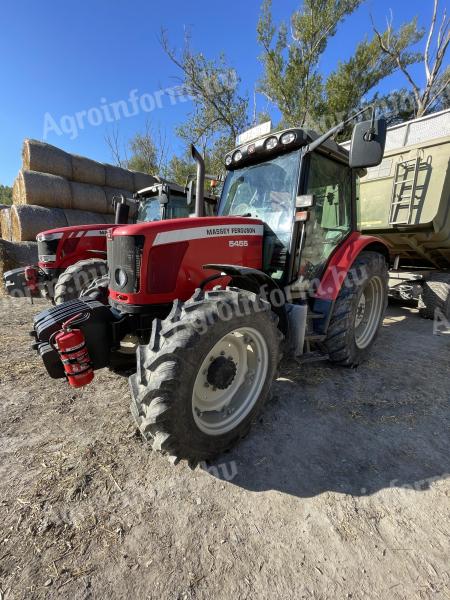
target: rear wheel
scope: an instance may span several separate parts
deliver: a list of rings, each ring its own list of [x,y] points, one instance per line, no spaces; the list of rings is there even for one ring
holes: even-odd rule
[[[356,366],[367,356],[381,326],[387,303],[387,291],[388,271],[384,257],[379,253],[367,251],[360,254],[351,267],[337,297],[327,333],[325,344],[331,361],[346,366]]]
[[[60,304],[66,301],[78,298],[83,295],[92,288],[92,284],[96,281],[102,279],[107,275],[108,269],[106,260],[98,259],[89,259],[87,260],[79,261],[66,269],[58,279],[54,291],[54,300],[55,304]]]
[[[202,460],[208,460],[230,448],[245,435],[267,399],[280,357],[280,342],[282,337],[277,327],[277,318],[272,312],[269,304],[250,292],[233,288],[228,288],[207,292],[197,291],[187,303],[175,302],[171,313],[163,322],[155,319],[150,344],[139,346],[137,353],[137,372],[129,378],[133,398],[131,408],[142,435],[152,442],[153,449],[169,454],[174,460],[187,459],[192,467]]]
[[[430,319],[437,317],[443,317],[450,321],[450,274],[442,273],[436,273],[429,278],[423,285],[422,292],[419,303],[419,313],[423,318]]]

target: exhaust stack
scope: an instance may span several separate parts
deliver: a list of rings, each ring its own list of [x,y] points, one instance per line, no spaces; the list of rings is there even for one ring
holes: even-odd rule
[[[205,171],[205,163],[203,158],[197,150],[193,144],[191,146],[191,153],[193,157],[197,164],[196,194],[195,209],[195,217],[204,217],[204,193]]]

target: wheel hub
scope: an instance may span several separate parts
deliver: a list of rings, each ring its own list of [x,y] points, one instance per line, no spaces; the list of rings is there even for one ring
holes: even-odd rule
[[[384,304],[384,290],[382,281],[379,276],[372,276],[367,282],[361,296],[356,310],[355,321],[355,341],[358,348],[362,349],[368,347],[377,331],[382,313]]]
[[[268,348],[265,339],[258,330],[248,327],[241,327],[231,331],[218,340],[205,357],[198,371],[194,384],[192,399],[192,409],[194,420],[201,431],[209,435],[221,435],[235,428],[251,410],[257,400],[265,381],[269,360]]]
[[[206,379],[209,384],[215,388],[223,390],[227,389],[231,384],[236,376],[237,368],[235,363],[231,357],[219,356],[211,363],[208,369]]]

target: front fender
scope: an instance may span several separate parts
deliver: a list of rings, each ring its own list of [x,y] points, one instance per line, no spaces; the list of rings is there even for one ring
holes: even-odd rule
[[[270,276],[260,270],[248,267],[238,265],[222,264],[205,264],[202,269],[209,270],[215,270],[225,274],[230,277],[229,286],[235,287],[253,292],[264,299],[270,302],[273,311],[279,317],[279,327],[285,336],[288,330],[288,321],[285,308],[286,299],[284,292]]]

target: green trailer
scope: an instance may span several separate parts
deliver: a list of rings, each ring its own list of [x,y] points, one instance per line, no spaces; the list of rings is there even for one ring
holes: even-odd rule
[[[434,318],[438,309],[450,320],[450,109],[388,128],[384,158],[380,165],[369,169],[360,180],[359,197],[359,218],[361,231],[382,237],[389,245],[392,264],[390,283],[390,294],[406,300],[418,299],[421,316]]]

